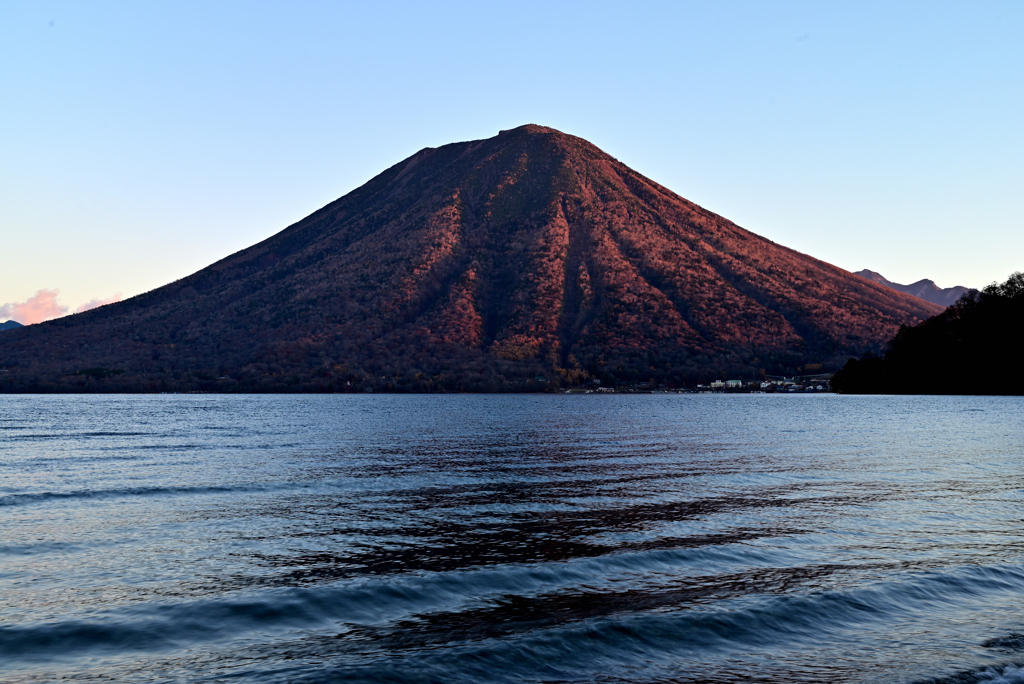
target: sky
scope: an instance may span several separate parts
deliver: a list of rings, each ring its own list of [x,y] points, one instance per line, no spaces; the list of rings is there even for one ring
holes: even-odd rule
[[[942,286],[982,287],[1024,267],[1024,3],[1015,2],[378,2],[70,2],[9,0],[0,7],[0,316],[40,319],[139,294],[183,277],[276,233],[422,148],[481,138],[530,122],[586,138],[619,160],[684,197],[764,237],[852,271],[868,267],[901,284],[929,277]]]

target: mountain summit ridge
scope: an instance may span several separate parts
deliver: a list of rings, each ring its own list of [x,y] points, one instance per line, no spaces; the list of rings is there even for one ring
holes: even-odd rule
[[[5,335],[0,342],[0,365],[9,369],[1,389],[147,391],[194,388],[265,391],[335,390],[354,386],[417,389],[528,389],[598,378],[607,382],[646,379],[682,384],[726,375],[792,371],[807,365],[837,367],[850,356],[880,347],[903,323],[914,323],[942,310],[755,235],[644,177],[585,140],[530,123],[486,139],[425,148],[277,234],[174,283],[121,302]],[[83,369],[116,369],[119,373],[82,375]]]
[[[933,281],[929,279],[923,279],[908,285],[904,285],[892,282],[887,279],[879,273],[868,269],[864,269],[854,274],[902,292],[941,306],[947,307],[953,304],[965,293],[975,291],[963,286],[955,286],[947,288],[941,288]]]

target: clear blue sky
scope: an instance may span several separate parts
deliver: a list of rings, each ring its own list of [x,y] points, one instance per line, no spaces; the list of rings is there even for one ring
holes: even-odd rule
[[[58,289],[69,307],[119,292],[129,297],[179,278],[275,233],[423,147],[485,137],[524,123],[544,124],[586,138],[643,174],[756,233],[849,270],[871,268],[900,283],[930,277],[941,285],[981,286],[1024,267],[1024,2],[717,2],[609,3],[71,2],[41,1],[0,4],[0,303],[24,301],[39,289]]]

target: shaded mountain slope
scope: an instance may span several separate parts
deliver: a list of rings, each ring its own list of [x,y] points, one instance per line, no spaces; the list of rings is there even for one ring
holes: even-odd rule
[[[947,308],[954,303],[964,294],[974,290],[961,286],[956,286],[948,288],[939,288],[931,279],[923,279],[909,285],[904,285],[891,282],[878,273],[864,268],[854,274],[904,293]]]
[[[430,389],[528,389],[598,377],[607,382],[650,378],[681,384],[726,375],[791,371],[805,364],[837,365],[853,354],[880,347],[902,324],[916,322],[942,310],[759,237],[649,181],[584,140],[530,124],[488,139],[424,149],[352,192],[270,238],[179,281],[125,301],[9,333],[0,342],[1,386],[5,391],[79,389],[146,391],[203,388],[229,390],[328,390],[355,387]]]
[[[6,330],[10,330],[19,328],[24,326],[22,324],[13,320],[9,320],[0,324],[0,331]]]

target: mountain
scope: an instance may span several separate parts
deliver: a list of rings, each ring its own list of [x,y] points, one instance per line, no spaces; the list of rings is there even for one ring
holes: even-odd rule
[[[912,327],[902,327],[889,345],[884,357],[852,359],[832,379],[832,388],[845,393],[937,394],[1024,394],[1024,360],[1020,353],[1021,321],[1024,317],[1024,273],[1014,273],[1005,283],[989,285],[981,292],[971,291],[940,314]]]
[[[357,389],[438,390],[531,390],[598,379],[605,383],[650,380],[682,385],[719,377],[838,368],[847,358],[880,347],[902,324],[919,322],[941,309],[759,237],[649,180],[581,138],[529,124],[487,139],[424,149],[285,230],[181,280],[133,298],[10,333],[0,340],[0,387],[5,391],[323,391]]]
[[[3,323],[0,323],[0,331],[9,330],[24,327],[21,323],[13,320],[9,320]]]
[[[866,269],[854,273],[857,275],[890,288],[919,298],[944,307],[948,307],[958,300],[963,294],[974,290],[961,286],[956,286],[948,288],[939,288],[932,280],[924,279],[909,285],[903,285],[891,282],[878,273],[870,270]]]

